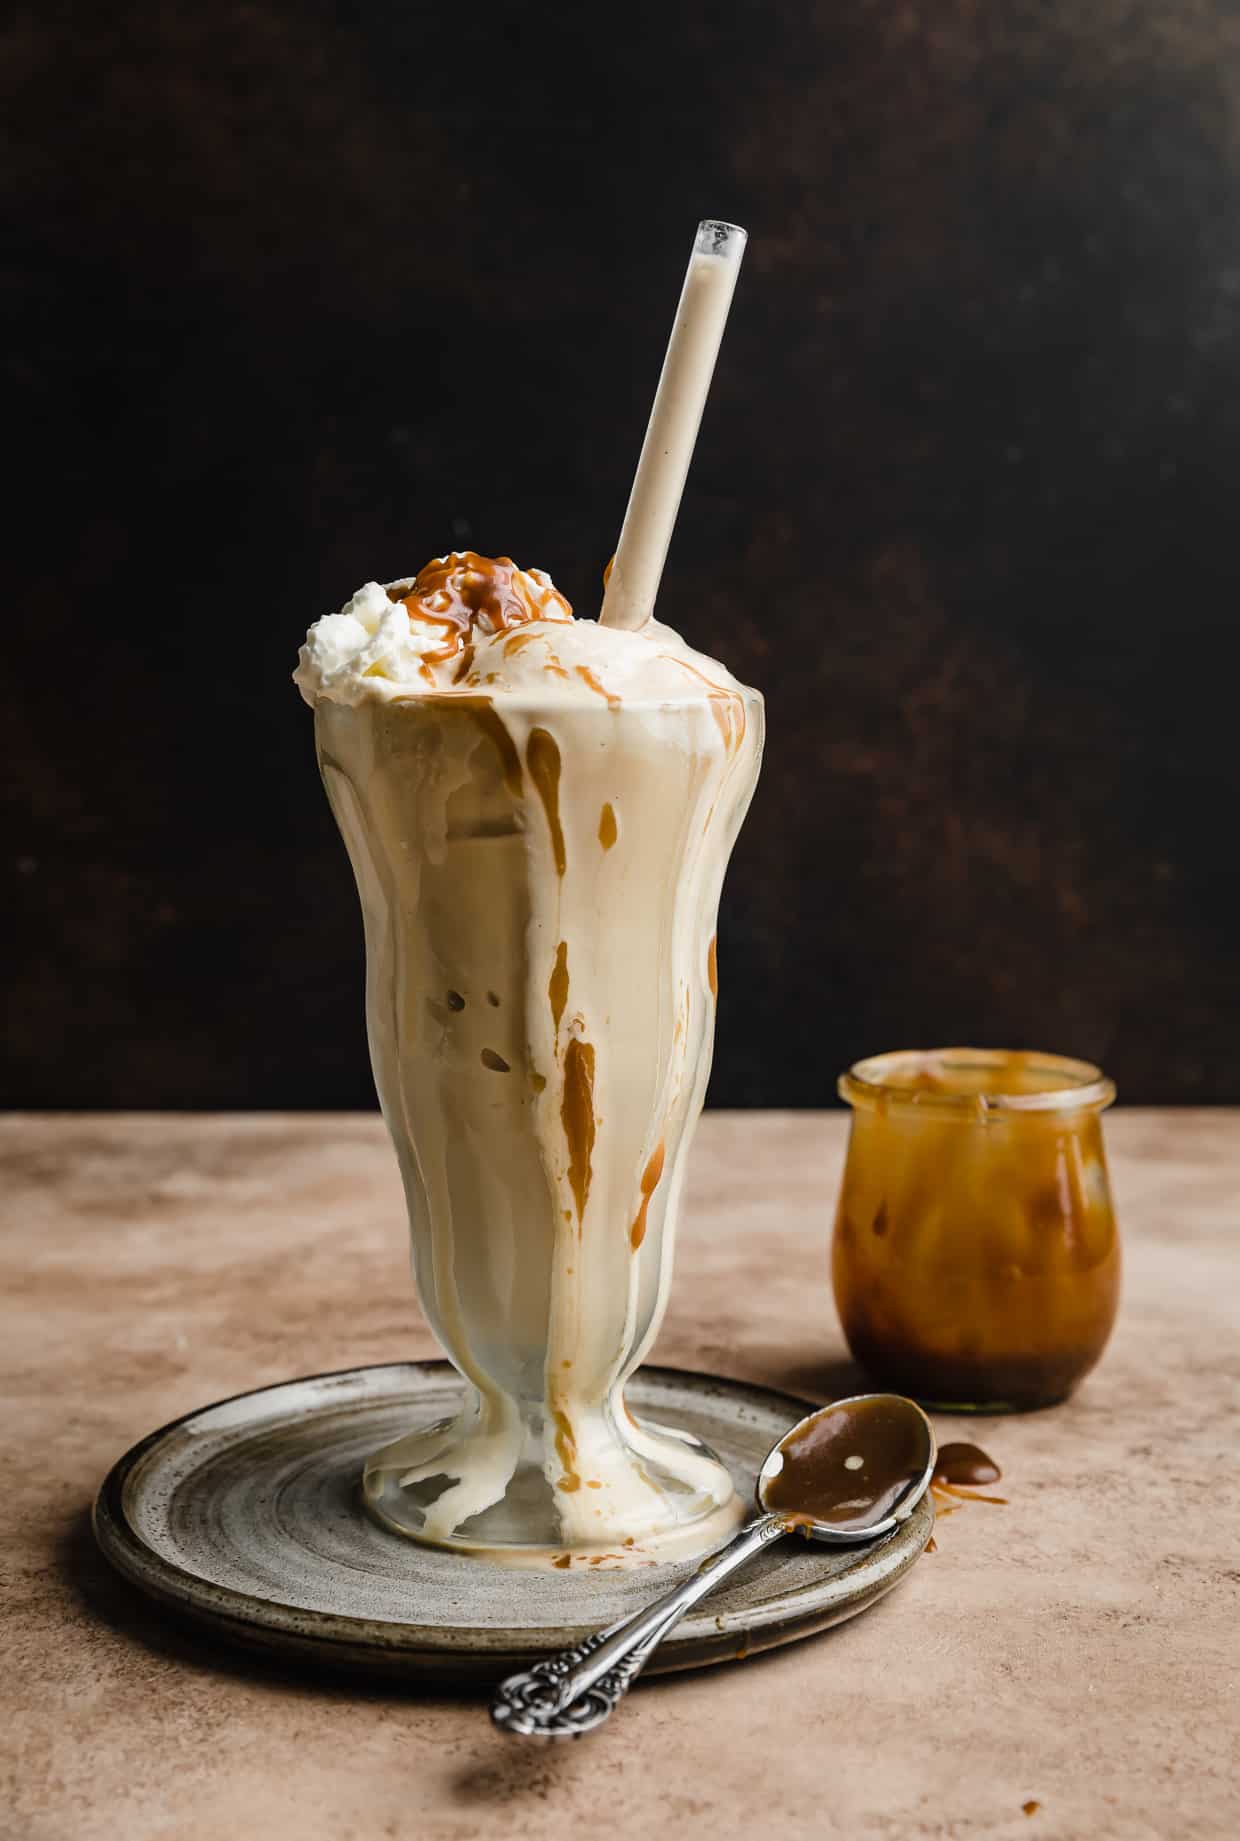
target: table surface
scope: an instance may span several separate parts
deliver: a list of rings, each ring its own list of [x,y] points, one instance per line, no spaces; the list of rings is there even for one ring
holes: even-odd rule
[[[897,1592],[857,1622],[761,1658],[642,1685],[607,1729],[572,1746],[525,1746],[494,1733],[478,1700],[354,1682],[252,1660],[174,1624],[111,1575],[92,1547],[86,1510],[99,1478],[121,1451],[156,1425],[214,1398],[300,1374],[434,1353],[408,1281],[399,1183],[378,1119],[356,1115],[10,1117],[0,1121],[7,1299],[0,1353],[5,1409],[0,1555],[9,1600],[0,1683],[0,1831],[7,1841],[396,1837],[441,1841],[737,1835],[760,1826],[793,1837],[1225,1838],[1240,1834],[1236,1755],[1240,1574],[1236,1447],[1240,1390],[1240,1111],[1114,1112],[1108,1132],[1127,1261],[1121,1321],[1104,1362],[1069,1404],[1044,1414],[977,1421],[975,1435],[1003,1465],[1006,1507],[972,1504],[939,1524],[937,1544]],[[826,1241],[847,1123],[841,1114],[714,1114],[699,1128],[673,1297],[655,1358],[824,1398],[854,1388],[826,1281]]]

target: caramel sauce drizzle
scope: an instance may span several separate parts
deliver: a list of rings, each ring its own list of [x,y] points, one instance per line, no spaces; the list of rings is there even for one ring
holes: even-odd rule
[[[598,839],[603,850],[608,851],[614,847],[618,837],[618,826],[612,803],[608,802],[602,806],[598,829]]]
[[[518,630],[511,633],[504,641],[503,650],[505,656],[512,656],[539,637],[528,630]]]
[[[725,687],[716,683],[695,667],[671,654],[660,654],[659,656],[676,665],[684,671],[696,677],[701,682],[707,685],[712,694],[724,698],[733,695]]]
[[[617,707],[621,701],[619,696],[608,692],[590,667],[583,665],[575,666],[576,675],[594,692],[605,699],[611,707]]]
[[[707,958],[707,972],[709,987],[713,998],[717,1003],[718,991],[717,950],[717,934],[713,934],[709,942]]]
[[[557,873],[562,879],[566,868],[565,842],[559,812],[559,788],[561,768],[560,752],[554,739],[547,730],[537,726],[531,731],[526,748],[526,763],[544,807],[549,827]]]
[[[573,614],[569,602],[537,571],[529,572],[539,590],[536,594],[510,557],[489,558],[467,550],[429,561],[408,586],[403,583],[386,590],[391,603],[404,605],[410,617],[428,625],[440,635],[440,644],[424,658],[428,668],[448,661],[472,650],[477,635],[490,636],[539,620],[569,620]],[[456,682],[464,676],[469,667],[466,663],[457,673]]]
[[[649,1203],[663,1172],[665,1160],[665,1140],[660,1140],[643,1173],[640,1186],[641,1196],[640,1207],[631,1227],[630,1234],[631,1245],[635,1252],[645,1239]]]

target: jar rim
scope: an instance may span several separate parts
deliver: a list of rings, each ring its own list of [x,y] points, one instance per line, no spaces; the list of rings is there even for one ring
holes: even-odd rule
[[[954,1047],[923,1050],[892,1051],[855,1062],[837,1081],[838,1094],[849,1104],[889,1109],[893,1106],[975,1117],[996,1113],[1061,1112],[1089,1109],[1101,1111],[1112,1104],[1117,1094],[1114,1084],[1094,1063],[1040,1051]],[[983,1084],[976,1090],[955,1092],[903,1084],[895,1076],[913,1074],[943,1080],[955,1069],[976,1074],[1018,1068],[1033,1077],[1049,1077],[1053,1084],[1025,1093],[987,1092]]]

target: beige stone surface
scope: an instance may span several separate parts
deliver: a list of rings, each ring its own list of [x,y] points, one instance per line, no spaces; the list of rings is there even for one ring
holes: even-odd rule
[[[1066,1407],[1021,1419],[978,1421],[977,1436],[1003,1465],[1006,1508],[973,1504],[939,1524],[938,1545],[897,1593],[859,1621],[770,1656],[642,1686],[607,1729],[570,1747],[527,1747],[493,1734],[479,1702],[265,1666],[173,1624],[110,1575],[92,1549],[85,1514],[97,1481],[119,1452],[159,1423],[218,1396],[307,1372],[434,1352],[409,1285],[396,1171],[377,1120],[356,1116],[10,1118],[0,1122],[4,1216],[3,1421],[0,1542],[5,1598],[0,1696],[0,1831],[7,1841],[417,1837],[421,1841],[598,1836],[617,1841],[775,1830],[792,1837],[1049,1837],[1164,1841],[1240,1835],[1236,1713],[1240,1703],[1240,1112],[1113,1113],[1109,1136],[1127,1256],[1120,1327],[1102,1365]],[[657,1357],[825,1397],[852,1383],[826,1281],[826,1243],[846,1124],[842,1115],[713,1114],[700,1129],[678,1274]]]

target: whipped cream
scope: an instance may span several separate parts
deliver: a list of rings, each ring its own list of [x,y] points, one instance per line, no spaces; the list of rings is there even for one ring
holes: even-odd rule
[[[663,702],[739,692],[743,687],[721,664],[687,645],[674,629],[652,620],[636,632],[577,618],[544,571],[507,568],[503,608],[480,593],[471,598],[483,606],[461,603],[459,588],[489,586],[495,565],[484,559],[455,553],[435,560],[421,575],[384,585],[368,581],[337,613],[324,616],[309,629],[293,676],[307,704],[328,700],[352,706],[365,701],[458,693],[579,703],[594,698]],[[417,587],[433,574],[451,585],[420,594]]]

